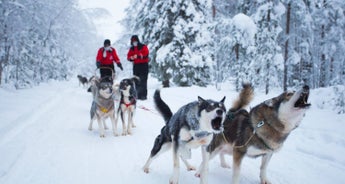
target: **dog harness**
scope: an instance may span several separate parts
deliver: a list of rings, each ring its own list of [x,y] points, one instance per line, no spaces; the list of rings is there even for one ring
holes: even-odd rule
[[[256,130],[259,128],[261,128],[264,124],[265,126],[265,122],[262,120],[257,123],[256,127],[253,127],[253,131],[251,136],[248,139],[243,145],[236,146],[232,146],[237,149],[242,148],[246,146],[247,146],[250,141],[254,136],[256,134]],[[275,149],[273,149],[266,144],[267,143],[263,141],[265,140],[262,140],[258,135],[257,137],[263,144],[266,148],[273,151]],[[226,143],[230,143],[229,142],[226,138],[224,134],[224,132],[222,132],[223,139],[224,139]],[[232,116],[229,117],[234,118],[233,114]]]
[[[97,104],[97,105],[101,112],[102,111],[104,113],[108,113],[109,112],[109,108],[110,109],[114,106],[112,105],[108,108],[101,106]]]
[[[125,103],[125,102],[122,98],[121,103],[121,104],[125,105],[127,109],[129,106],[130,108],[130,106],[135,104],[136,103],[136,99],[132,96],[130,96],[129,99],[130,99],[130,103]]]

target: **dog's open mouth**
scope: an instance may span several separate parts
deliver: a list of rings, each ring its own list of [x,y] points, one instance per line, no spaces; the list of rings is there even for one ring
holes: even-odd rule
[[[294,107],[299,108],[306,108],[310,106],[311,104],[306,101],[308,101],[309,93],[309,86],[304,86],[299,98],[298,99],[294,105]]]
[[[222,126],[222,124],[223,118],[218,116],[218,117],[215,118],[211,121],[212,129],[219,131],[221,130]]]

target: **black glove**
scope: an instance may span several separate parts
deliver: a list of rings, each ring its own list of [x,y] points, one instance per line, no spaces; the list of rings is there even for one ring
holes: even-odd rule
[[[123,69],[122,64],[121,63],[117,63],[117,65],[122,71]]]
[[[99,68],[100,68],[101,64],[98,60],[96,63],[96,67]]]

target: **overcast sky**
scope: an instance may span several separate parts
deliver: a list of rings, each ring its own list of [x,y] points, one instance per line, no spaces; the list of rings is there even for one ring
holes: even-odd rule
[[[100,26],[99,25],[98,30],[99,34],[105,38],[109,38],[113,41],[117,39],[120,34],[123,30],[123,29],[119,22],[125,15],[124,11],[127,7],[130,1],[131,0],[79,0],[81,9],[90,8],[103,8],[107,9],[111,14],[113,16],[103,23],[105,24]]]

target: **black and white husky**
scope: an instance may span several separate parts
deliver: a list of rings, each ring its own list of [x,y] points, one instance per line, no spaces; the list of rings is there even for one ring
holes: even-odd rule
[[[126,79],[121,80],[121,81],[119,85],[120,97],[119,107],[118,107],[116,119],[113,125],[114,131],[114,136],[118,136],[117,130],[117,126],[118,118],[121,117],[123,130],[122,135],[132,134],[131,128],[136,126],[134,125],[133,119],[136,108],[137,93],[135,85],[135,81],[136,82],[140,81],[138,77],[134,76],[134,77]],[[128,120],[127,127],[125,122],[124,117],[127,112]]]
[[[115,123],[115,109],[113,97],[113,86],[111,82],[101,82],[97,80],[92,81],[94,82],[91,87],[91,91],[93,95],[93,100],[90,111],[91,120],[90,121],[89,128],[88,128],[91,132],[92,128],[93,120],[97,119],[99,127],[100,137],[105,137],[105,129],[107,129],[105,122],[105,119],[110,118],[113,124]]]
[[[222,123],[225,118],[225,114],[226,110],[224,105],[225,97],[220,101],[218,102],[211,100],[205,100],[198,96],[198,101],[192,102],[182,107],[174,114],[171,111],[167,104],[161,99],[159,90],[156,90],[154,97],[154,101],[157,109],[163,117],[166,123],[166,124],[161,130],[161,134],[156,138],[150,155],[146,163],[143,168],[144,172],[148,173],[151,162],[161,153],[172,147],[173,155],[173,164],[174,168],[172,178],[171,176],[169,184],[176,184],[179,180],[179,156],[187,167],[188,170],[196,170],[185,160],[191,157],[191,148],[195,148],[202,146],[204,151],[213,138],[213,133],[220,133],[222,130]]]

